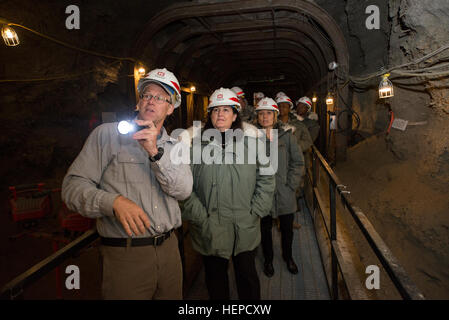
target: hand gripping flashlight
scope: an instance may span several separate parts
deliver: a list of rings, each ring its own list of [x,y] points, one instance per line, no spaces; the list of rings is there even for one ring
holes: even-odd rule
[[[131,132],[136,132],[141,130],[147,128],[147,126],[141,126],[137,125],[134,121],[124,120],[119,122],[117,128],[119,132],[119,133],[124,135],[127,134]]]

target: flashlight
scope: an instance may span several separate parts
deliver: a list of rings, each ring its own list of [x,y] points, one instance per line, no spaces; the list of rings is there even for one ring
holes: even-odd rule
[[[136,122],[125,120],[123,120],[119,122],[117,127],[119,132],[119,133],[124,135],[129,133],[132,132],[136,132],[141,130],[147,128],[147,126],[140,126],[135,123]]]

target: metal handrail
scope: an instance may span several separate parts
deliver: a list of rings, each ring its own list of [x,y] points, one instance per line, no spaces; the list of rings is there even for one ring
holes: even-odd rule
[[[317,185],[319,170],[319,165],[323,167],[329,178],[330,229],[331,267],[331,288],[333,300],[338,298],[338,272],[337,267],[344,261],[339,261],[338,257],[340,256],[337,240],[336,202],[335,204],[336,192],[339,195],[344,206],[349,212],[372,249],[386,271],[389,277],[403,299],[410,300],[421,300],[425,299],[423,294],[419,290],[402,267],[384,242],[371,223],[360,208],[356,207],[350,199],[350,193],[341,182],[327,162],[315,146],[312,146],[312,174],[313,196],[313,211],[317,206],[317,195]]]
[[[69,257],[79,252],[83,248],[92,243],[99,238],[99,235],[95,229],[87,231],[79,237],[37,264],[18,276],[1,288],[0,297],[1,300],[13,300],[21,297],[23,293],[23,289],[36,281],[53,270]]]

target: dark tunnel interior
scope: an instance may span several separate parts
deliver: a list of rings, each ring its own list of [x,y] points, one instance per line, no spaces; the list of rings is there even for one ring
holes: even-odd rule
[[[400,299],[395,280],[391,280],[378,291],[365,290],[366,265],[381,264],[371,250],[373,241],[368,239],[356,218],[361,212],[381,243],[388,245],[406,280],[414,283],[430,299],[447,299],[449,295],[449,223],[447,191],[449,187],[449,55],[449,0],[187,0],[79,1],[64,0],[0,0],[0,29],[9,26],[16,31],[21,43],[15,46],[0,45],[0,209],[0,288],[77,237],[59,229],[60,211],[65,209],[60,195],[62,180],[92,131],[101,124],[133,118],[138,100],[137,83],[148,71],[164,67],[175,74],[181,86],[182,103],[163,123],[169,134],[176,128],[190,128],[194,121],[207,119],[209,98],[216,89],[238,86],[243,89],[247,102],[253,106],[253,95],[259,91],[272,98],[282,90],[295,104],[302,96],[315,97],[311,110],[318,120],[319,133],[309,152],[310,160],[304,177],[307,193],[304,200],[311,213],[310,227],[315,234],[326,283],[331,290],[333,280],[340,284],[340,298],[347,299],[363,291],[362,299]],[[38,183],[43,183],[52,195],[51,219],[44,220],[42,228],[51,220],[49,230],[25,228],[11,218],[12,187]],[[80,291],[64,291],[64,299],[97,299],[101,298],[98,248],[93,246],[69,256],[62,265],[79,264],[90,271]],[[54,299],[55,273],[52,268],[46,275],[25,291],[25,299]],[[189,258],[185,272],[185,287],[193,287],[201,262],[187,237],[181,246]],[[329,222],[333,195],[342,201],[336,203],[338,239],[331,240]],[[336,281],[330,274],[336,243],[342,246],[337,256],[351,267],[339,267]],[[384,99],[379,92],[383,79],[390,79],[391,95]],[[351,291],[348,287],[359,280],[363,289]],[[325,163],[319,170],[312,166],[312,160]],[[294,232],[304,236],[307,222],[301,219],[305,227]],[[386,279],[392,273],[384,267],[381,274]],[[377,11],[377,27],[370,26]],[[188,223],[179,229],[188,234]],[[299,118],[294,107],[290,115]],[[324,222],[317,222],[320,213]]]

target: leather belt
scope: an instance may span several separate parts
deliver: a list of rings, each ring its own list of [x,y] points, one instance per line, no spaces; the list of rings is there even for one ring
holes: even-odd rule
[[[154,237],[140,238],[113,238],[101,237],[101,244],[106,246],[121,247],[125,247],[130,246],[134,247],[151,245],[156,246],[160,246],[165,240],[169,238],[174,229],[173,229],[165,233]]]

